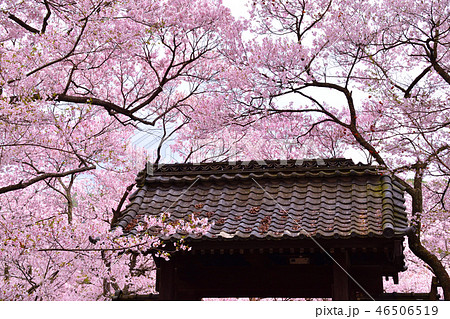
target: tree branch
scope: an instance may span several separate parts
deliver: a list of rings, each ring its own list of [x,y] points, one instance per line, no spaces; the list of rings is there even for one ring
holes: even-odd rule
[[[35,34],[39,34],[40,32],[40,31],[33,27],[32,27],[14,15],[9,13],[8,18],[11,20],[15,22],[28,31],[29,31]]]
[[[40,175],[25,182],[22,181],[16,184],[10,185],[3,187],[0,188],[0,194],[6,193],[8,192],[26,188],[27,187],[40,181],[44,180],[48,178],[63,177],[74,174],[84,172],[90,170],[92,170],[96,168],[95,166],[87,166],[89,167],[84,167],[71,170],[65,172],[57,173],[44,173]]]
[[[114,248],[72,248],[74,249],[66,248],[46,248],[38,249],[38,251],[56,251],[77,252],[95,252],[116,251],[121,251],[138,247],[143,245],[147,243],[145,242],[141,243],[126,247]],[[170,250],[154,248],[152,248],[148,251],[155,252],[174,252],[174,250]]]
[[[120,201],[116,210],[112,209],[113,213],[113,215],[110,225],[111,223],[111,226],[115,225],[115,224],[118,220],[120,216],[120,212],[122,207],[125,202],[125,201],[132,189],[135,185],[135,182],[127,187]]]
[[[420,75],[412,82],[404,93],[404,97],[407,98],[411,97],[410,96],[410,93],[411,91],[418,82],[431,70],[431,66],[428,67],[422,71]]]
[[[44,3],[47,10],[47,13],[43,20],[41,31],[40,33],[43,34],[45,33],[49,18],[50,18],[51,12],[49,4],[47,0],[44,0]]]
[[[131,120],[137,121],[149,125],[154,126],[157,121],[148,121],[142,118],[136,116],[131,112],[111,102],[110,102],[96,98],[91,97],[73,96],[61,94],[56,96],[55,100],[59,102],[67,102],[79,104],[88,104],[100,106],[107,110],[110,115],[118,114],[122,114],[126,116]]]
[[[54,60],[43,65],[27,73],[26,76],[29,76],[39,71],[56,63],[58,63],[64,60],[74,53],[79,43],[80,42],[86,28],[88,21],[87,17],[84,23],[76,40],[69,52],[62,57]]]

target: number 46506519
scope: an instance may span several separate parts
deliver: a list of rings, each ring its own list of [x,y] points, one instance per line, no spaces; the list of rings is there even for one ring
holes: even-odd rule
[[[382,306],[377,307],[376,311],[380,315],[387,315],[385,316],[392,315],[392,316],[399,315],[438,315],[438,306],[423,306],[417,305],[415,306],[386,306],[382,307]]]

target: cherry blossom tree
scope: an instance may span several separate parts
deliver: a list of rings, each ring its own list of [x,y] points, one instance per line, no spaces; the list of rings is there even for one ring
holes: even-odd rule
[[[162,127],[162,142],[175,135],[180,139],[172,147],[187,160],[287,157],[334,157],[356,149],[366,160],[386,167],[407,192],[411,203],[411,228],[408,233],[409,248],[440,281],[446,299],[450,299],[448,233],[449,147],[448,134],[450,2],[425,0],[420,2],[380,0],[370,2],[333,0],[251,1],[249,21],[236,21],[219,0],[73,1],[58,0],[20,1],[5,0],[0,5],[0,166],[0,253],[0,299],[44,300],[67,299],[109,299],[117,290],[152,293],[153,260],[141,251],[164,254],[157,239],[146,230],[151,224],[168,232],[187,225],[167,225],[161,220],[148,220],[137,226],[140,235],[132,238],[120,237],[120,229],[110,232],[111,221],[126,204],[126,195],[132,191],[133,179],[146,157],[131,151],[128,138],[141,126]],[[160,143],[154,160],[160,161]],[[203,221],[194,225],[204,229]]]
[[[450,299],[448,211],[450,152],[448,133],[449,126],[450,14],[450,3],[446,1],[351,1],[318,0],[274,1],[255,0],[250,3],[251,22],[247,33],[243,36],[238,29],[222,52],[228,64],[222,73],[223,81],[216,83],[208,98],[198,105],[188,129],[204,141],[210,141],[218,130],[224,131],[220,150],[200,145],[198,141],[184,139],[185,146],[178,148],[187,154],[194,151],[230,157],[233,152],[240,158],[252,158],[256,154],[291,157],[300,155],[321,157],[325,155],[340,156],[348,149],[356,150],[370,163],[374,162],[385,167],[404,188],[410,197],[411,227],[407,233],[409,250],[424,263],[439,280],[446,299]],[[281,139],[297,141],[297,150],[282,151],[275,143]]]
[[[154,255],[167,258],[171,252],[164,248],[155,229],[169,234],[180,229],[189,232],[202,231],[207,226],[205,221],[193,218],[192,223],[171,224],[166,222],[163,217],[143,220],[129,226],[138,230],[137,235],[123,237],[121,227],[111,230],[114,219],[125,205],[126,195],[132,190],[137,172],[142,169],[147,159],[143,153],[130,145],[130,138],[134,133],[133,126],[124,126],[108,115],[90,106],[84,108],[77,105],[67,105],[44,111],[33,102],[19,109],[26,115],[13,113],[17,108],[11,108],[3,113],[2,119],[10,125],[2,125],[2,171],[0,175],[3,184],[0,199],[0,277],[0,300],[98,300],[111,299],[116,292],[154,293]],[[187,249],[181,241],[174,249]],[[51,171],[56,173],[44,173],[40,170]]]
[[[111,225],[126,204],[128,194],[132,192],[136,175],[147,159],[141,150],[132,148],[130,137],[144,125],[163,129],[161,143],[189,121],[187,112],[205,91],[205,86],[218,72],[213,63],[221,40],[234,20],[220,1],[155,0],[143,1],[6,1],[0,3],[0,166],[0,277],[0,299],[17,300],[96,300],[109,299],[118,291],[141,293],[154,293],[154,256],[168,257],[169,252],[163,248],[151,227],[170,233],[180,229],[190,232],[200,231],[207,226],[204,221],[173,225],[166,222],[164,218],[144,220],[134,226],[137,230],[137,236],[122,237],[120,228],[111,231]],[[186,249],[182,242],[174,249]],[[183,119],[174,118],[180,111]]]
[[[179,108],[189,108],[191,99],[204,92],[203,84],[218,72],[211,64],[221,37],[226,33],[226,27],[234,23],[228,10],[215,1],[130,1],[20,1],[3,1],[0,8],[0,54],[1,58],[0,73],[1,114],[3,122],[34,136],[27,128],[30,121],[34,123],[53,120],[47,110],[71,103],[83,110],[89,109],[103,110],[123,124],[141,123],[153,126],[169,117]],[[37,167],[35,162],[14,159],[27,166],[26,171],[33,171],[29,179],[6,182],[0,193],[23,188],[36,182],[53,177],[63,177],[95,168],[74,150],[63,149],[63,153],[72,152],[81,164],[67,171]],[[60,145],[46,145],[45,139],[30,142],[21,132],[9,132],[17,135],[15,141],[7,141],[2,147],[19,147],[24,145],[57,148],[66,148]],[[35,133],[40,132],[37,125]],[[66,143],[61,139],[60,144]]]
[[[96,1],[21,1],[3,1],[0,18],[2,23],[0,36],[2,61],[0,86],[4,96],[20,101],[27,99],[43,102],[66,102],[103,107],[110,115],[124,122],[136,121],[153,125],[165,114],[178,107],[189,104],[189,98],[203,92],[202,84],[217,73],[210,62],[223,34],[233,22],[228,10],[217,1],[187,1],[183,0],[169,1]]]

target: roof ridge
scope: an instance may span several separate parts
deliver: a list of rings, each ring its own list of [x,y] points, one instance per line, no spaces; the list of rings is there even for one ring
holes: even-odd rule
[[[380,167],[361,163],[355,164],[352,159],[338,158],[320,159],[302,159],[280,160],[262,160],[240,161],[217,162],[203,163],[189,163],[159,164],[147,163],[144,175],[189,175],[196,174],[233,173],[237,173],[261,171],[276,171],[280,172],[284,171],[327,170],[335,170],[338,168],[343,168],[348,169],[352,168],[358,170],[371,168],[375,169]]]

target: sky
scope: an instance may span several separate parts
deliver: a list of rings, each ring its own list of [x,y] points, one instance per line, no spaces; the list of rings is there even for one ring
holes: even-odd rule
[[[248,16],[248,12],[247,14],[248,9],[245,5],[249,2],[246,0],[223,0],[223,4],[227,7],[230,8],[231,12],[236,18]]]

